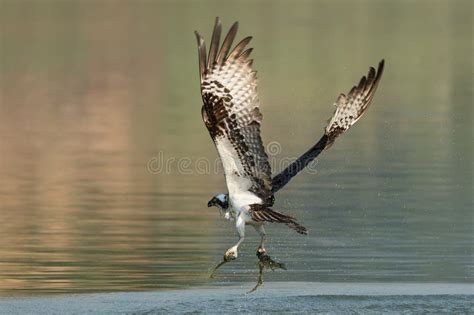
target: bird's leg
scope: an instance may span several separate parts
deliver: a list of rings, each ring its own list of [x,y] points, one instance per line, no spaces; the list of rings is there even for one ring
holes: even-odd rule
[[[272,259],[267,253],[264,247],[265,238],[266,234],[263,225],[254,226],[257,231],[261,237],[261,241],[260,245],[257,250],[256,255],[259,260],[258,264],[259,270],[259,274],[257,283],[255,287],[247,293],[251,293],[257,290],[263,283],[263,273],[264,269],[270,269],[273,271],[278,268],[286,270],[286,266],[282,263],[277,262]]]
[[[256,254],[258,258],[259,252],[266,252],[266,250],[264,248],[264,243],[266,239],[266,233],[263,224],[256,226],[254,226],[257,231],[260,235],[261,236],[261,240],[258,250],[257,248],[257,252]]]
[[[218,264],[214,267],[210,275],[210,278],[213,278],[216,271],[219,268],[226,263],[236,259],[238,256],[238,248],[245,238],[245,221],[239,216],[237,220],[236,225],[237,231],[239,235],[239,239],[236,245],[235,245],[228,249],[224,255],[223,260]]]
[[[265,268],[269,268],[273,270],[276,268],[285,269],[286,271],[286,268],[284,264],[273,261],[269,255],[267,253],[266,249],[264,248],[264,244],[266,237],[266,235],[263,224],[258,226],[254,226],[258,233],[260,234],[261,238],[261,242],[259,247],[257,250],[256,254],[259,259],[260,262],[263,263]]]

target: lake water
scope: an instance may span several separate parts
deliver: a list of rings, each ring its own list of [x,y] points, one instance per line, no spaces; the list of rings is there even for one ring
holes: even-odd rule
[[[48,314],[167,314],[171,313],[202,314],[252,314],[273,313],[304,314],[415,314],[425,313],[434,314],[470,314],[474,308],[472,289],[469,294],[470,286],[459,284],[420,284],[392,283],[388,284],[362,283],[351,284],[345,283],[272,282],[265,289],[251,295],[243,294],[241,286],[229,285],[225,289],[202,287],[195,289],[148,292],[106,293],[96,294],[50,296],[44,297],[0,299],[0,312],[15,315],[34,314],[40,312]]]
[[[226,29],[235,19],[240,21],[239,39],[251,34],[264,119],[262,129],[264,142],[273,144],[270,156],[275,173],[282,169],[286,159],[297,157],[320,137],[338,93],[345,92],[384,57],[386,61],[385,72],[373,103],[366,116],[317,161],[311,172],[304,172],[276,195],[275,208],[298,218],[311,232],[306,238],[282,226],[268,225],[268,250],[271,256],[287,264],[289,271],[266,273],[264,291],[304,281],[314,283],[438,283],[471,285],[474,280],[473,151],[472,3],[468,1],[393,2],[365,1],[268,2],[248,3],[141,1],[97,2],[1,1],[0,9],[0,296],[18,296],[129,291],[149,291],[209,287],[246,289],[256,279],[258,235],[250,228],[238,260],[223,267],[215,279],[208,279],[209,269],[237,239],[233,226],[222,219],[216,208],[207,209],[207,201],[216,193],[226,190],[221,170],[215,167],[217,154],[201,120],[195,28],[209,39],[215,15],[220,16]]]

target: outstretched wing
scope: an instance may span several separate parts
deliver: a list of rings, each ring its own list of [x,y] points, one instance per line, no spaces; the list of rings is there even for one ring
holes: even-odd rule
[[[367,76],[362,77],[358,85],[353,87],[347,95],[340,94],[335,103],[336,109],[328,124],[325,129],[325,133],[318,142],[284,170],[272,179],[272,183],[273,193],[275,193],[284,186],[298,173],[303,169],[312,161],[324,150],[330,147],[338,136],[342,134],[358,121],[366,111],[372,100],[384,69],[384,59],[379,63],[377,71],[371,67]]]
[[[220,20],[216,17],[208,58],[206,60],[206,50],[204,41],[201,35],[196,32],[198,46],[201,89],[203,104],[201,111],[204,122],[215,144],[224,167],[227,186],[230,195],[244,191],[252,191],[266,203],[270,203],[273,199],[271,180],[271,169],[262,142],[260,134],[260,124],[262,116],[259,110],[259,102],[256,88],[257,86],[256,72],[251,69],[253,59],[248,59],[252,49],[245,49],[252,37],[246,37],[232,49],[231,48],[238,26],[237,22],[233,24],[219,49],[221,26]]]
[[[384,59],[379,63],[377,72],[373,67],[370,67],[367,77],[363,76],[359,82],[359,84],[351,89],[347,96],[344,94],[340,94],[335,104],[336,109],[325,130],[325,132],[331,142],[333,142],[336,138],[338,136],[346,131],[359,120],[366,111],[372,100],[383,72],[384,64]]]

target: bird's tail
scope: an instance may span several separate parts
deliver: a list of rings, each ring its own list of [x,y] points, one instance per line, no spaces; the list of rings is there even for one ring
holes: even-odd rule
[[[288,227],[294,230],[298,233],[304,235],[308,235],[308,230],[303,226],[298,223],[297,223],[295,218],[284,214],[275,210],[268,208],[267,209],[267,213],[271,216],[278,218],[278,221],[273,221],[276,222],[281,223],[285,223]]]
[[[294,221],[290,222],[285,224],[290,228],[294,230],[298,233],[304,235],[308,235],[308,233],[307,229],[303,226]]]
[[[259,204],[252,204],[249,212],[253,220],[257,222],[265,222],[284,223],[290,228],[294,230],[298,233],[304,235],[308,235],[308,230],[303,226],[296,222],[295,218]]]

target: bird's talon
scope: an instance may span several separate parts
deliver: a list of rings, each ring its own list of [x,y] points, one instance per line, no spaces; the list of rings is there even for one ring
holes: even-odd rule
[[[262,284],[263,286],[263,273],[264,269],[272,269],[270,270],[274,271],[277,269],[282,269],[286,270],[286,268],[285,264],[274,261],[267,253],[265,249],[261,247],[257,250],[256,254],[259,260],[258,263],[259,270],[259,274],[257,283],[254,288],[253,288],[249,291],[246,293],[251,293],[256,291]]]
[[[227,262],[234,260],[237,258],[237,253],[232,251],[230,252],[226,252],[226,254],[224,256],[223,260]]]
[[[259,248],[257,252],[257,256],[259,259],[259,265],[263,265],[266,269],[270,269],[275,272],[275,269],[281,269],[286,270],[286,267],[284,263],[282,263],[275,261],[268,255],[264,249]]]

